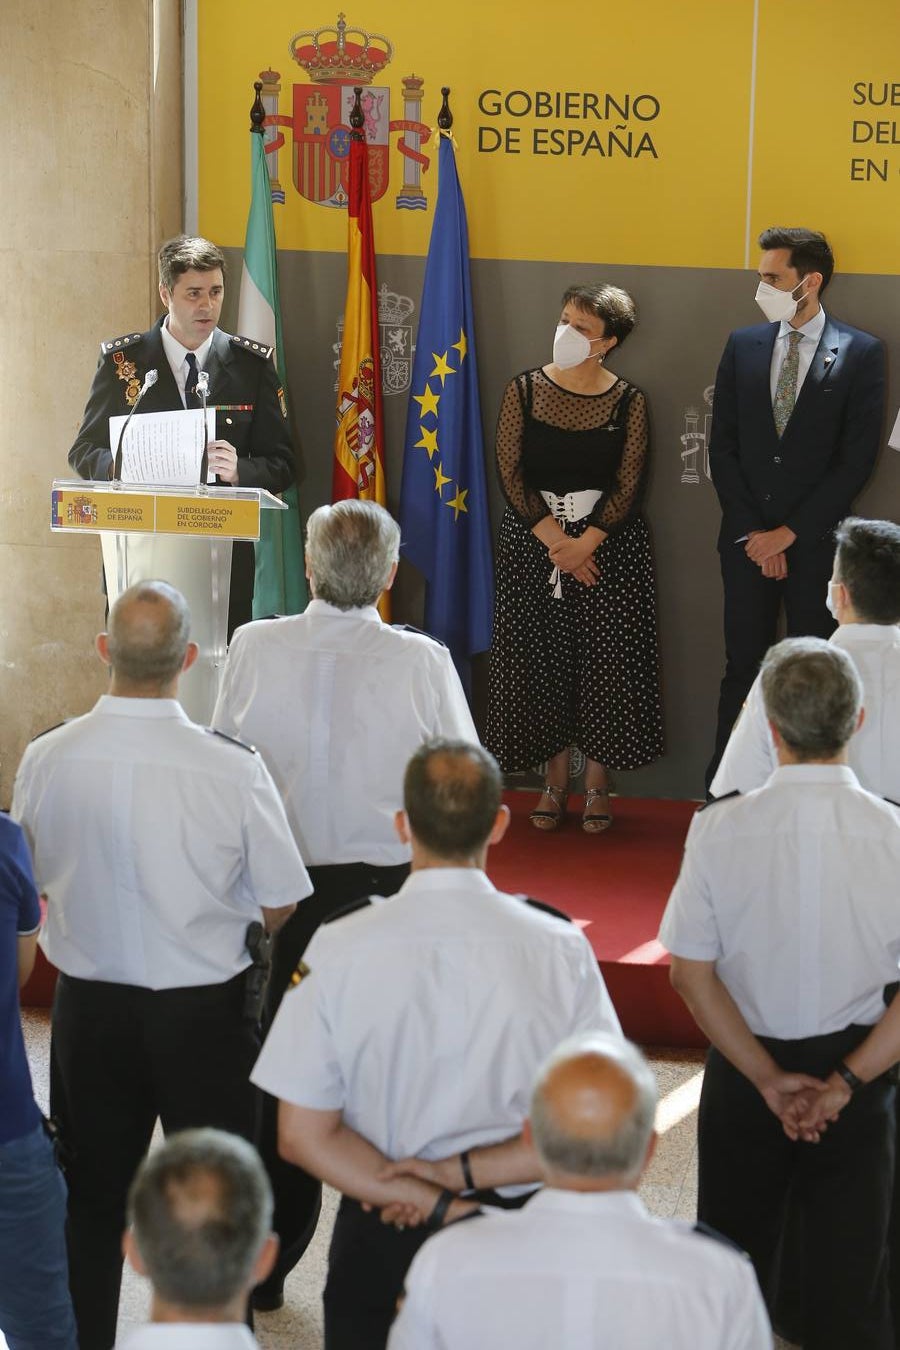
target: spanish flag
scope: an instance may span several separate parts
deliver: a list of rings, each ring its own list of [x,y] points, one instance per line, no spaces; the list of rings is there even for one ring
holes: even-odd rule
[[[368,150],[363,134],[355,130],[351,136],[349,165],[348,236],[348,278],[337,396],[335,448],[332,499],[336,501],[354,497],[386,504],[382,399],[375,258],[368,165]]]

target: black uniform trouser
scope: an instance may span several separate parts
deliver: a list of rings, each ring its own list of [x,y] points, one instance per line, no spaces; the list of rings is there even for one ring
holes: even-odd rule
[[[420,1228],[401,1231],[382,1223],[378,1212],[365,1213],[358,1202],[343,1197],[335,1222],[329,1254],[328,1276],[324,1292],[324,1350],[384,1350],[406,1274],[415,1255],[429,1235]]]
[[[788,1194],[801,1211],[805,1236],[802,1273],[805,1314],[803,1350],[892,1350],[893,1342],[888,1299],[886,1246],[894,1173],[895,1121],[894,1085],[885,1076],[860,1089],[817,1144],[792,1143],[753,1085],[714,1049],[707,1060],[698,1118],[699,1171],[698,1216],[744,1248],[752,1258],[763,1294],[771,1306],[776,1255]],[[792,1041],[761,1039],[782,1069],[823,1077],[867,1035],[870,1028],[854,1026],[830,1035]]]
[[[222,984],[155,991],[136,987],[59,976],[53,1006],[51,1058],[51,1113],[59,1119],[69,1157],[66,1168],[69,1191],[67,1231],[70,1280],[81,1350],[110,1350],[115,1341],[122,1262],[121,1244],[128,1188],[147,1149],[158,1117],[166,1133],[192,1127],[213,1126],[254,1139],[257,1095],[248,1078],[259,1049],[258,1033],[243,1017],[244,974]]]
[[[836,625],[824,603],[833,563],[834,541],[830,535],[812,544],[794,545],[787,551],[788,577],[782,582],[764,578],[758,565],[747,559],[743,543],[720,544],[720,559],[724,596],[724,625],[726,667],[720,688],[715,747],[706,775],[707,788],[711,783],[735,723],[767,649],[777,640],[779,612],[784,603],[786,636],[819,636],[828,639]]]
[[[271,1023],[300,960],[318,926],[348,904],[372,895],[388,896],[397,892],[409,874],[409,865],[379,866],[364,864],[312,865],[308,869],[314,893],[301,902],[276,936],[267,1001],[267,1026]],[[315,1232],[321,1205],[321,1183],[303,1170],[281,1159],[277,1150],[277,1099],[263,1093],[261,1151],[271,1182],[275,1199],[274,1227],[280,1238],[279,1259],[267,1285],[276,1289],[302,1257]]]

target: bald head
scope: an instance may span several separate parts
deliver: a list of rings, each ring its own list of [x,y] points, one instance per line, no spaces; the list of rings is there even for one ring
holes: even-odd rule
[[[591,1033],[565,1041],[541,1068],[533,1091],[530,1121],[535,1147],[553,1184],[564,1183],[565,1179],[626,1186],[636,1183],[646,1159],[653,1130],[657,1096],[655,1076],[635,1046],[611,1035]]]
[[[100,654],[111,666],[115,692],[121,693],[128,689],[135,689],[165,697],[184,666],[189,644],[190,614],[186,601],[179,591],[162,581],[147,581],[129,587],[117,599],[110,612],[107,632],[98,642]]]
[[[486,847],[495,826],[502,799],[502,780],[499,768],[493,757],[480,745],[446,739],[435,739],[423,745],[409,760],[404,779],[404,806],[413,838],[434,856],[449,863],[469,859]]]

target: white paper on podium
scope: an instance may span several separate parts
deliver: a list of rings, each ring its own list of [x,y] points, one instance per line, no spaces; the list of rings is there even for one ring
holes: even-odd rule
[[[198,483],[202,453],[206,443],[215,439],[215,407],[206,410],[206,431],[203,435],[203,409],[167,411],[134,415],[125,434],[123,445],[121,477],[122,482],[153,484],[169,486],[194,486]],[[115,447],[126,417],[117,416],[109,418],[110,446]],[[215,483],[215,473],[207,475],[207,482]]]
[[[900,451],[900,412],[899,410],[895,421],[894,426],[888,441],[889,446],[894,449]]]

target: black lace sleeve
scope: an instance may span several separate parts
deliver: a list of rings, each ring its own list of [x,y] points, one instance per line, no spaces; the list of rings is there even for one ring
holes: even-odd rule
[[[505,500],[526,526],[530,528],[550,513],[540,493],[526,486],[522,472],[522,445],[523,441],[527,374],[518,376],[507,385],[501,405],[496,434],[496,459],[498,476]]]
[[[628,403],[624,413],[626,429],[624,449],[613,489],[598,504],[591,516],[591,523],[609,534],[615,534],[639,511],[645,484],[649,445],[649,421],[645,396],[639,389],[632,389],[627,396]]]

